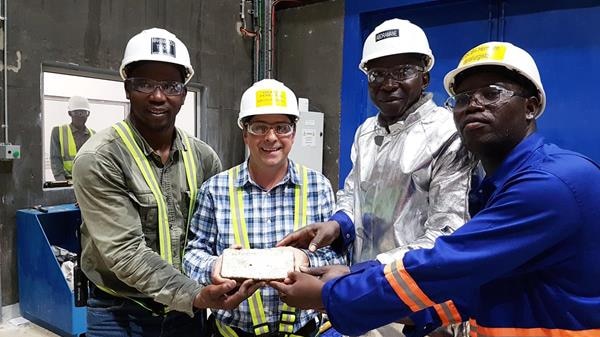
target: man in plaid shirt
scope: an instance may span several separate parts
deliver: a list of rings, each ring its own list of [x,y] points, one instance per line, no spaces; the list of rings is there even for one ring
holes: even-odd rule
[[[236,244],[234,223],[232,217],[231,196],[241,196],[242,221],[250,248],[257,249],[272,248],[286,235],[294,231],[294,225],[326,221],[331,214],[334,206],[334,196],[329,180],[318,172],[296,164],[287,158],[295,138],[296,123],[299,117],[296,98],[293,92],[278,81],[268,79],[257,82],[244,93],[241,102],[238,124],[242,130],[244,142],[249,148],[250,156],[246,161],[234,168],[216,175],[204,183],[199,192],[199,205],[191,224],[190,232],[191,236],[183,260],[184,271],[202,284],[217,284],[226,280],[220,276],[221,256],[224,250]],[[268,286],[259,289],[266,322],[253,321],[249,302],[245,301],[235,310],[214,310],[215,336],[233,337],[264,335],[275,336],[292,335],[299,336],[315,336],[318,326],[316,319],[318,313],[312,310],[296,311],[287,332],[282,330],[282,304],[276,291]],[[289,247],[282,247],[294,251],[295,264],[315,267],[332,264],[344,264],[346,259],[327,247],[312,252]],[[303,219],[298,219],[298,191],[304,191],[306,212]],[[269,325],[267,330],[257,330],[258,325]]]

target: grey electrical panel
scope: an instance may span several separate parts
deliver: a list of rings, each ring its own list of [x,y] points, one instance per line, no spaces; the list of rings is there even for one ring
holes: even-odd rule
[[[289,156],[293,161],[304,165],[317,171],[322,172],[323,153],[323,144],[324,116],[322,112],[300,111],[300,119],[297,125],[295,140],[290,153]]]

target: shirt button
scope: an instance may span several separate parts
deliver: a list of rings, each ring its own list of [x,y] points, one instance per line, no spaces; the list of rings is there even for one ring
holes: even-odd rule
[[[346,234],[346,238],[350,239],[348,238],[350,238],[350,234]]]

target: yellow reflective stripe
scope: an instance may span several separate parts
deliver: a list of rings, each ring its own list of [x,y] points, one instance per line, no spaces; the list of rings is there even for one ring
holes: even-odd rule
[[[301,203],[300,208],[301,212],[299,220],[301,227],[307,226],[307,216],[308,194],[308,171],[305,166],[297,165],[300,167],[301,177]]]
[[[61,157],[63,161],[63,167],[66,173],[70,175],[72,171],[73,164],[73,160],[76,154],[76,147],[72,133],[69,124],[59,126],[59,144],[61,152]]]
[[[222,336],[227,337],[238,337],[237,333],[230,327],[226,325],[225,325],[218,320],[215,320],[216,325],[219,332]]]
[[[305,166],[296,163],[296,169],[301,181],[300,184],[294,187],[294,198],[295,202],[294,207],[294,231],[307,225],[308,186],[308,171]],[[280,308],[281,315],[280,320],[282,322],[287,322],[292,324],[279,323],[279,332],[291,333],[293,328],[293,324],[296,320],[296,315],[297,309],[289,306],[283,302]]]
[[[241,187],[236,189],[234,183],[239,175],[240,165],[239,165],[229,170],[228,176],[230,207],[232,215],[232,227],[234,234],[234,240],[236,244],[240,245],[244,248],[249,249],[250,247],[249,241],[243,208],[243,190]],[[256,335],[264,334],[269,332],[261,296],[259,291],[258,291],[248,298],[249,307],[252,318],[253,325],[257,328],[254,329]]]
[[[268,326],[261,296],[260,291],[256,291],[253,295],[248,298],[249,307],[251,314],[254,327],[254,333],[257,335],[264,334],[269,332],[269,326]]]
[[[126,147],[134,159],[144,178],[151,190],[156,200],[158,206],[159,228],[159,248],[162,260],[163,259],[172,265],[172,260],[171,241],[166,204],[153,170],[150,166],[150,164],[140,148],[135,141],[132,132],[127,123],[122,121],[112,126],[123,140]]]
[[[71,130],[70,125],[68,125],[66,126],[68,133],[67,131],[68,139],[67,143],[68,145],[68,153],[70,158],[74,158],[76,154],[77,151],[75,142],[74,137]]]
[[[280,323],[279,326],[279,332],[286,333],[292,333],[293,331],[293,324]]]
[[[250,247],[243,208],[243,192],[242,188],[235,189],[234,184],[239,174],[240,167],[239,165],[229,170],[228,177],[230,206],[232,218],[232,226],[234,234],[234,239],[235,243],[242,246],[242,248],[249,249]]]
[[[185,228],[185,238],[183,246],[182,244],[182,249],[186,249],[185,248],[187,244],[189,228],[190,223],[193,216],[195,203],[196,201],[198,188],[197,187],[197,173],[196,162],[194,152],[190,144],[189,138],[185,132],[178,129],[178,131],[184,143],[186,148],[183,152],[183,158],[187,182],[190,190],[190,202],[188,212],[188,216]]]
[[[63,125],[59,126],[59,141],[61,153],[61,156],[64,160],[65,154],[66,153],[68,153],[68,148],[65,152],[65,147],[64,138],[67,137],[63,134],[65,131],[65,127],[66,126]]]

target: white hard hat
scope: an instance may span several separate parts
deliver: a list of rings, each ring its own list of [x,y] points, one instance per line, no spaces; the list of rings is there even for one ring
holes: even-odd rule
[[[491,65],[504,67],[510,70],[515,71],[533,83],[537,90],[540,101],[540,109],[536,117],[537,119],[543,112],[546,105],[546,97],[537,66],[531,55],[524,50],[507,42],[499,42],[494,41],[484,43],[472,49],[465,54],[460,61],[456,69],[449,72],[444,79],[444,86],[447,92],[451,95],[455,94],[454,89],[455,79],[457,75],[466,70],[474,67]]]
[[[85,110],[89,112],[90,110],[90,106],[88,101],[85,97],[79,96],[73,96],[69,99],[68,104],[68,111],[81,110]]]
[[[366,73],[366,63],[371,60],[382,57],[399,54],[414,53],[421,54],[427,57],[426,71],[430,71],[434,64],[434,57],[429,46],[428,40],[423,30],[418,26],[407,20],[396,19],[392,19],[384,22],[375,28],[369,35],[364,43],[362,58],[359,67],[362,71]]]
[[[238,118],[238,126],[243,129],[242,121],[245,117],[258,115],[279,114],[284,114],[294,116],[298,119],[299,115],[298,105],[296,95],[287,87],[281,82],[271,79],[265,79],[255,83],[243,93],[240,105],[240,110]]]
[[[189,53],[185,45],[173,34],[164,29],[156,28],[144,30],[140,33],[132,37],[127,44],[122,62],[119,69],[120,74],[123,79],[127,78],[125,71],[125,67],[132,63],[140,61],[156,61],[176,64],[183,66],[186,70],[184,84],[187,84],[193,75],[194,71],[191,65]]]

